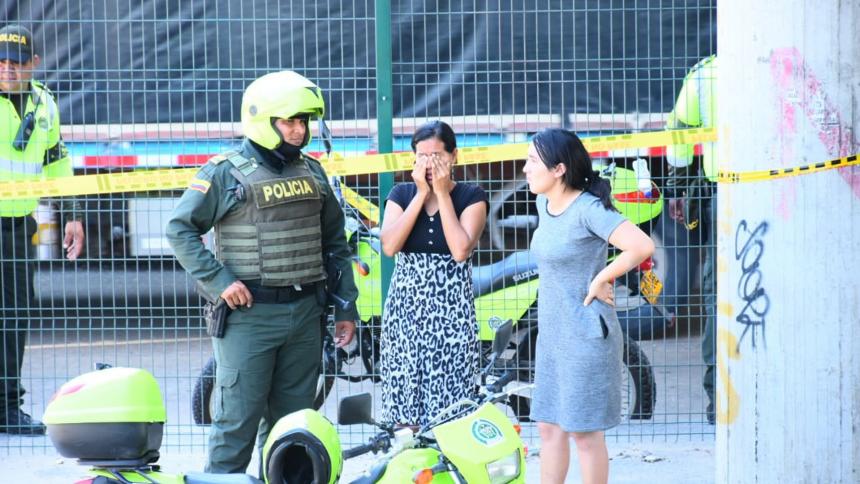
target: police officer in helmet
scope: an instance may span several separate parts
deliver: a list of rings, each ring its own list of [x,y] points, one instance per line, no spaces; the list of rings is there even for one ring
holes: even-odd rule
[[[352,302],[358,297],[350,265],[350,253],[344,233],[344,216],[319,162],[300,151],[310,142],[309,120],[324,117],[325,107],[320,88],[296,72],[284,71],[263,75],[248,86],[243,96],[241,118],[245,139],[240,149],[216,156],[198,171],[180,200],[167,226],[166,235],[181,265],[195,278],[205,298],[230,307],[223,336],[212,338],[217,365],[213,404],[213,421],[209,437],[207,472],[225,473],[244,472],[250,460],[256,435],[261,446],[274,423],[282,416],[313,405],[322,355],[320,319],[327,305],[323,285],[327,277],[325,258],[333,261],[342,277],[328,290],[343,300]],[[352,340],[358,315],[354,304],[335,305],[335,339],[340,347]],[[214,254],[205,248],[201,236],[214,228]]]
[[[28,181],[73,176],[73,167],[60,133],[60,118],[58,106],[53,92],[32,77],[40,62],[30,31],[21,25],[7,25],[0,29],[0,181]],[[21,409],[25,390],[21,384],[21,372],[32,303],[34,269],[29,261],[33,258],[31,239],[38,227],[32,215],[39,202],[38,198],[0,200],[0,272],[0,306],[5,312],[0,324],[0,432],[23,435],[43,435],[46,427]],[[67,258],[74,261],[83,251],[85,238],[80,204],[71,199],[61,199],[59,203],[66,219],[63,242]]]
[[[694,145],[674,145],[667,147],[666,157],[669,168],[665,192],[668,199],[669,216],[700,239],[705,254],[702,272],[702,300],[704,315],[702,355],[705,366],[703,385],[708,401],[705,418],[713,425],[716,419],[715,395],[716,383],[716,331],[717,327],[716,308],[716,243],[718,167],[715,143],[707,143],[702,146],[701,166],[694,163]],[[713,55],[703,59],[690,69],[683,82],[674,107],[667,120],[667,128],[716,127],[716,95],[717,57]]]

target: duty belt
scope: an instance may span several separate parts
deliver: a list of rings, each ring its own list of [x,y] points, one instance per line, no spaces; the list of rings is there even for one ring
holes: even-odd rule
[[[311,283],[302,285],[297,287],[293,286],[283,287],[267,287],[245,282],[246,286],[252,294],[254,303],[269,304],[292,302],[305,297],[312,296],[316,296],[317,287],[317,283]]]

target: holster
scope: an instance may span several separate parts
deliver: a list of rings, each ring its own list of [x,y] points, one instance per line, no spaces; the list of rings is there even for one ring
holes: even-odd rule
[[[223,338],[226,330],[227,322],[227,318],[231,312],[230,308],[224,300],[219,298],[217,302],[213,303],[208,301],[203,305],[203,315],[206,325],[208,335],[215,338]]]
[[[684,192],[684,197],[685,201],[684,208],[684,213],[685,227],[689,230],[695,230],[700,226],[702,217],[702,208],[703,202],[713,196],[714,184],[703,177],[698,177],[691,181]]]
[[[668,198],[682,198],[684,202],[684,225],[687,230],[692,231],[698,229],[702,217],[701,208],[703,201],[713,196],[715,188],[715,184],[707,179],[700,167],[696,168],[695,164],[684,167],[669,167],[668,175],[664,192]]]

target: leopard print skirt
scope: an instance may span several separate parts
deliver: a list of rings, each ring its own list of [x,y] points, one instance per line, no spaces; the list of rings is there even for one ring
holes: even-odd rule
[[[381,361],[383,418],[388,422],[412,425],[423,425],[449,405],[471,395],[477,381],[479,361],[477,330],[471,279],[472,269],[471,261],[457,262],[450,255],[402,252],[397,255],[396,266],[385,305],[381,341]]]

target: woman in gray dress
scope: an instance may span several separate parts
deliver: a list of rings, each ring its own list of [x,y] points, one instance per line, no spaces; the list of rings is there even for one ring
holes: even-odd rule
[[[653,253],[654,245],[649,237],[612,207],[610,182],[599,177],[582,142],[574,133],[560,129],[547,129],[538,133],[530,144],[524,169],[531,192],[536,193],[539,225],[533,235],[531,247],[540,274],[538,308],[539,329],[536,350],[535,386],[530,417],[538,423],[542,444],[540,458],[542,483],[564,483],[569,464],[569,437],[576,442],[583,483],[606,483],[610,466],[603,432],[620,422],[621,360],[621,330],[613,304],[612,281],[635,267]],[[608,243],[622,252],[607,266]]]

